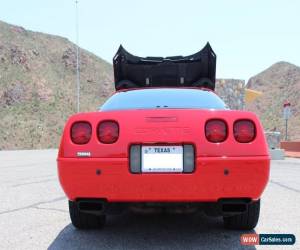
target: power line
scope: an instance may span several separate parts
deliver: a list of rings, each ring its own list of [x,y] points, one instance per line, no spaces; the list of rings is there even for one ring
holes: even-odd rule
[[[80,64],[79,51],[79,32],[78,9],[78,0],[75,0],[76,10],[76,45],[76,76],[77,94],[77,112],[80,112],[80,67],[79,62]]]

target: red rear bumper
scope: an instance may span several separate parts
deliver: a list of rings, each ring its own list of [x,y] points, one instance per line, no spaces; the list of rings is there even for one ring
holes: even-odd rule
[[[74,158],[58,158],[58,169],[60,182],[66,194],[70,200],[74,200],[78,198],[104,198],[112,202],[122,201],[133,202],[151,201],[154,202],[169,202],[176,201],[187,202],[216,201],[221,198],[244,198],[259,199],[268,181],[270,160],[268,156],[259,156],[255,157],[205,157],[197,158],[195,172],[191,174],[133,174],[129,173],[128,158],[86,158],[82,159]],[[228,170],[228,175],[224,174],[225,169]],[[98,169],[101,173],[96,175]]]

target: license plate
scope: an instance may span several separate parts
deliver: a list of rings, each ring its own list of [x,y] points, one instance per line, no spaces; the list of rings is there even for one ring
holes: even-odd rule
[[[142,172],[183,172],[183,146],[142,146]]]

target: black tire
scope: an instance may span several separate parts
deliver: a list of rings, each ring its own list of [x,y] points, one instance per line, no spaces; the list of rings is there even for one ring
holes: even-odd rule
[[[239,230],[250,230],[255,228],[258,222],[260,210],[260,200],[248,204],[248,207],[247,212],[241,214],[230,216],[224,216],[223,219],[225,228]]]
[[[69,201],[69,212],[71,221],[74,227],[78,228],[79,229],[93,229],[102,228],[105,224],[106,220],[106,216],[104,215],[96,215],[85,213],[80,212],[78,208],[77,203],[72,201]]]

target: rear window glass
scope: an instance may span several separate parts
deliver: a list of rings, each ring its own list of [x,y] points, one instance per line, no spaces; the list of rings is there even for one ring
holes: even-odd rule
[[[227,109],[225,104],[217,95],[212,92],[203,90],[193,89],[185,89],[160,88],[156,89],[148,89],[132,90],[121,92],[117,92],[112,96],[99,108],[101,111],[120,110],[143,109],[166,108],[173,109],[219,109]]]

